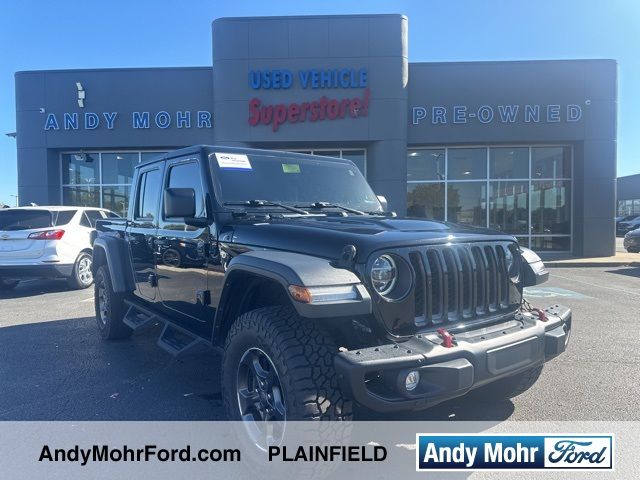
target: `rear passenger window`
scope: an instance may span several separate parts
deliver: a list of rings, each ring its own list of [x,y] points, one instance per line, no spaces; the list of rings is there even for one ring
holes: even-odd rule
[[[89,210],[85,211],[81,220],[81,225],[91,228],[95,228],[96,220],[103,218],[100,211]]]
[[[206,217],[206,210],[201,178],[201,172],[197,162],[193,162],[181,163],[170,168],[168,186],[170,188],[192,188],[195,192],[195,200],[196,204],[195,215],[196,218],[202,218]]]
[[[57,217],[55,214],[53,215],[54,219],[53,226],[58,226],[67,225],[72,219],[76,215],[77,210],[63,210],[57,212]]]
[[[145,219],[152,220],[157,217],[157,210],[162,178],[159,169],[143,172],[140,178],[136,204],[135,219]]]

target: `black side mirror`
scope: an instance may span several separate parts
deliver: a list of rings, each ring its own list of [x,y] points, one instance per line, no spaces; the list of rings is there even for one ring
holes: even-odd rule
[[[191,188],[167,188],[164,192],[164,218],[193,218],[195,215],[195,191]]]

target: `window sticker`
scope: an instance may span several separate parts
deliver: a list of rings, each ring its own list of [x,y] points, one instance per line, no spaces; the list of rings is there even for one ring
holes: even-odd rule
[[[249,160],[247,155],[243,154],[227,153],[220,153],[216,152],[215,154],[218,164],[221,169],[251,170],[253,170]]]
[[[293,174],[301,173],[300,165],[298,164],[282,164],[282,168],[284,173],[295,173]]]

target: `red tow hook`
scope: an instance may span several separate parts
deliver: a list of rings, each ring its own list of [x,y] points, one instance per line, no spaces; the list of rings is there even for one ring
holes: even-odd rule
[[[436,330],[443,340],[444,341],[440,344],[446,348],[452,348],[455,346],[454,343],[455,339],[453,335],[450,333],[444,328],[440,328]]]
[[[543,310],[539,308],[534,308],[531,310],[535,312],[538,314],[539,320],[544,322],[548,321],[548,318]]]

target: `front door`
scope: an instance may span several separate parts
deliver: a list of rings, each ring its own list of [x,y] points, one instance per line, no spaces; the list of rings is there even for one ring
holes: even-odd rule
[[[137,294],[149,300],[154,300],[156,296],[156,287],[157,283],[155,266],[156,236],[158,225],[160,193],[162,190],[163,164],[159,163],[141,170],[137,178],[136,197],[133,201],[133,212],[132,219],[127,230],[127,234],[132,264],[134,268]]]
[[[207,284],[208,259],[211,248],[211,232],[209,226],[196,226],[186,224],[182,218],[166,218],[161,214],[157,234],[156,255],[159,293],[163,306],[174,314],[176,313],[193,328],[198,330],[206,329],[205,323],[212,318],[208,311],[211,307],[211,297]],[[184,158],[167,162],[164,188],[190,188],[194,190],[196,203],[195,217],[202,219],[207,217],[201,167],[197,158]]]

